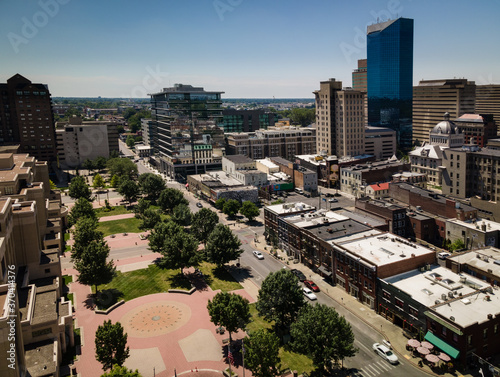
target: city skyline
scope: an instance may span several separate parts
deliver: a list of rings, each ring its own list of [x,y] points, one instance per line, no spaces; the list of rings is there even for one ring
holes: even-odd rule
[[[312,98],[319,82],[333,77],[350,87],[352,70],[357,67],[357,60],[366,58],[366,26],[380,21],[402,17],[415,19],[413,86],[421,80],[464,77],[480,85],[500,82],[494,65],[500,54],[493,44],[493,38],[500,30],[495,18],[500,9],[500,2],[473,3],[462,1],[432,3],[432,8],[410,0],[368,1],[350,3],[313,1],[308,3],[296,0],[267,3],[263,1],[226,0],[187,2],[165,2],[125,3],[113,0],[107,2],[58,0],[43,0],[26,4],[8,0],[0,5],[2,65],[0,81],[4,82],[18,72],[33,81],[48,84],[53,97],[98,97],[147,98],[149,94],[178,83],[202,86],[207,90],[224,91],[224,98]]]

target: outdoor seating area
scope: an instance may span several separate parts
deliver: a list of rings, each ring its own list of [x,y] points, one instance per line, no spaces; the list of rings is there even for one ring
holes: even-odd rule
[[[406,349],[412,352],[412,357],[420,357],[421,359],[418,363],[422,368],[424,364],[428,366],[435,372],[449,372],[453,370],[453,365],[451,362],[451,357],[445,353],[437,349],[434,345],[429,342],[425,341],[420,342],[419,340],[415,339],[409,339],[406,346]]]

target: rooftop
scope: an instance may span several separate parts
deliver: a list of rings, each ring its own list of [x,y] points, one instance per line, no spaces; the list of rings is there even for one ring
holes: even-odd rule
[[[41,342],[30,344],[25,347],[25,355],[28,372],[31,377],[47,376],[56,375],[57,367],[54,357],[55,352],[53,339],[49,339]]]
[[[266,209],[277,214],[285,214],[287,213],[292,214],[296,212],[307,211],[307,210],[311,211],[316,209],[316,207],[311,206],[307,204],[301,202],[298,202],[294,203],[286,203],[267,206],[266,205]]]
[[[279,166],[275,164],[270,160],[266,158],[267,159],[260,159],[255,161],[258,162],[265,166],[269,168],[279,168]]]
[[[386,233],[379,236],[366,237],[346,242],[337,243],[345,249],[362,258],[369,261],[373,264],[380,266],[397,262],[412,258],[414,256],[419,256],[436,252],[408,241],[405,239],[394,235],[390,233]]]
[[[373,184],[369,186],[375,191],[389,190],[389,182],[386,182],[384,183]]]
[[[227,155],[222,158],[224,158],[234,163],[240,164],[243,163],[252,163],[255,161],[244,155]]]
[[[492,247],[489,247],[480,249],[463,253],[462,253],[448,257],[451,260],[460,264],[466,264],[476,269],[487,272],[495,276],[500,276],[500,249]]]
[[[500,231],[500,223],[495,222],[490,220],[477,218],[479,219],[470,221],[464,221],[457,219],[448,219],[447,222],[455,223],[456,224],[479,232],[484,231],[482,226],[486,226],[486,232],[496,231]]]

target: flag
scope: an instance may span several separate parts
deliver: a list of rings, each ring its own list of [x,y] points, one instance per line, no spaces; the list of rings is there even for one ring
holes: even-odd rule
[[[234,365],[234,358],[232,352],[230,348],[228,348],[228,359],[230,364],[233,365]]]

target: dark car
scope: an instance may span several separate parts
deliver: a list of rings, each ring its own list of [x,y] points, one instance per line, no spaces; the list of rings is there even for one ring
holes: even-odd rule
[[[312,281],[308,280],[305,280],[304,283],[305,286],[309,288],[314,292],[319,292],[320,290],[318,286]]]
[[[204,206],[199,202],[197,204],[196,202],[196,206],[199,208],[202,208]]]
[[[300,279],[298,280],[302,282],[306,280],[306,276],[299,270],[295,269],[293,269],[290,271]]]

